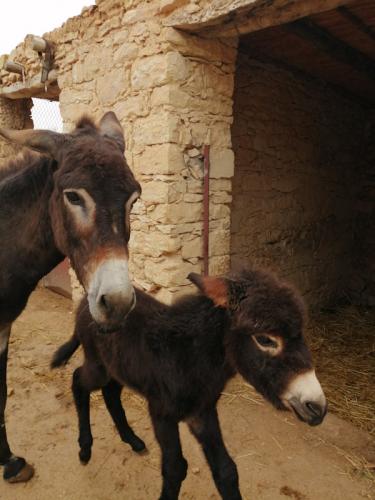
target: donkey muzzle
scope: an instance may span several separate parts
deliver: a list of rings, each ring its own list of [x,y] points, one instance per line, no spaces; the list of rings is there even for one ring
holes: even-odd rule
[[[95,271],[92,277],[88,290],[88,299],[90,312],[93,318],[102,331],[110,332],[116,329],[122,324],[126,317],[136,305],[136,299],[135,292],[129,277],[128,267],[128,263],[126,259],[112,258],[101,263]]]
[[[306,372],[296,375],[289,384],[281,399],[287,408],[291,409],[300,420],[312,426],[319,425],[323,420],[327,412],[327,403],[324,393],[316,376],[314,369]]]
[[[322,405],[315,402],[311,401],[302,402],[296,398],[291,398],[288,402],[290,406],[296,415],[298,419],[304,422],[308,423],[308,425],[313,426],[319,425],[323,420],[327,412],[327,404]]]

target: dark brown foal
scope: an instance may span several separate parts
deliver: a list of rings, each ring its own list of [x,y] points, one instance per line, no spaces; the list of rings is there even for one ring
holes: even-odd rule
[[[190,275],[190,279],[203,293],[199,296],[188,296],[171,306],[167,306],[137,289],[137,305],[117,332],[103,335],[92,322],[85,298],[78,311],[74,336],[56,352],[52,366],[59,366],[69,359],[81,343],[84,350],[84,364],[74,372],[72,388],[79,420],[79,457],[84,464],[90,459],[93,440],[90,429],[89,400],[90,391],[101,388],[108,409],[123,440],[137,450],[145,446],[128,425],[120,399],[121,387],[126,385],[141,393],[147,399],[156,437],[161,447],[163,485],[160,499],[176,500],[187,471],[187,463],[183,456],[177,424],[184,419],[201,445],[219,493],[225,500],[241,499],[236,466],[225,447],[221,433],[216,407],[217,402],[228,380],[238,372],[261,394],[277,408],[291,410],[303,421],[311,425],[321,424],[327,410],[326,399],[314,371],[310,354],[303,335],[303,306],[301,298],[290,286],[280,282],[267,272],[251,270],[223,277],[202,277],[195,274]]]

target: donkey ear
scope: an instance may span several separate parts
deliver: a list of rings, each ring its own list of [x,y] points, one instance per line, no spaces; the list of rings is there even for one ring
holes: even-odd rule
[[[190,273],[187,278],[205,295],[211,299],[215,304],[215,305],[226,308],[229,306],[229,298],[228,296],[229,292],[227,280],[225,278],[215,277],[202,276],[195,273]]]
[[[101,135],[108,137],[113,140],[117,143],[121,151],[124,153],[125,149],[125,143],[123,129],[119,121],[116,116],[114,112],[107,112],[100,121],[99,126],[99,131]]]
[[[55,159],[56,159],[59,150],[67,139],[67,135],[46,130],[38,130],[32,129],[20,130],[0,129],[0,135],[8,140],[30,148],[36,151],[50,156]]]

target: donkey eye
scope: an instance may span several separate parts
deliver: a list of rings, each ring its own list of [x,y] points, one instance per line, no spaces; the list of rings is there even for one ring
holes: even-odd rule
[[[82,197],[74,191],[64,191],[64,194],[70,204],[75,205],[83,206],[84,205],[84,201]]]
[[[277,348],[278,346],[277,342],[276,342],[271,338],[265,335],[258,335],[254,337],[259,345],[260,344],[262,347],[269,348]]]

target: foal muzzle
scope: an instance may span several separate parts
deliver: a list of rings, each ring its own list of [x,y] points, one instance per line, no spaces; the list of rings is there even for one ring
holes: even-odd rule
[[[285,406],[294,412],[298,419],[312,426],[319,425],[323,420],[327,412],[327,404],[325,396],[314,370],[311,370],[295,376],[290,382],[281,398]]]

